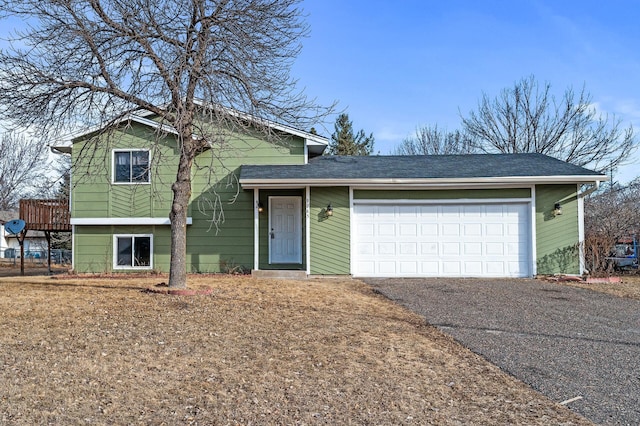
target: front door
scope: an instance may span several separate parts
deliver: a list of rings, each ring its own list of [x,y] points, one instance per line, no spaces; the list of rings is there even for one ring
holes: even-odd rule
[[[270,264],[302,264],[302,198],[291,196],[277,196],[275,197],[269,197],[269,259]]]

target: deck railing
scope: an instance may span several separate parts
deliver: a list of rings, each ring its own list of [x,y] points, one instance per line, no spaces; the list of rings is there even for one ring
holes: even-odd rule
[[[69,205],[67,200],[51,199],[20,199],[20,218],[26,222],[25,229],[36,231],[70,232],[71,230]]]

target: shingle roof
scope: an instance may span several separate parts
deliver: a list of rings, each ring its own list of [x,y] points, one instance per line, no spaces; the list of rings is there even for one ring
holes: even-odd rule
[[[547,177],[551,176],[566,177],[572,176],[585,177],[601,177],[597,180],[606,180],[606,176],[588,169],[570,164],[545,155],[533,153],[523,154],[484,154],[425,156],[324,156],[313,158],[305,165],[247,165],[242,167],[240,181],[267,180],[290,180],[294,181],[326,179],[351,180],[376,179],[441,179],[523,177]]]

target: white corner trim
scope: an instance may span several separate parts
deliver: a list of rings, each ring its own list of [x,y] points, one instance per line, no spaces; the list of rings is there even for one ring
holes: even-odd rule
[[[311,191],[308,185],[305,189],[305,200],[304,204],[305,218],[304,217],[305,223],[305,250],[306,272],[307,276],[311,275],[311,260],[310,223],[310,207]]]
[[[532,184],[531,189],[530,228],[531,252],[530,266],[531,264],[531,273],[534,278],[537,274],[537,232],[536,201],[536,186]]]
[[[254,258],[254,270],[259,270],[259,213],[258,209],[259,201],[259,189],[255,188],[253,192],[254,214],[254,228],[253,232]]]
[[[171,225],[169,218],[136,217],[134,218],[71,218],[71,225]],[[192,225],[193,221],[192,217],[187,217],[187,225]]]

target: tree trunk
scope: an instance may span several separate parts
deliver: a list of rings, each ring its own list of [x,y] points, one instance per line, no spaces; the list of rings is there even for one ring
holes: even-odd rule
[[[187,288],[187,271],[186,267],[187,245],[187,219],[188,207],[191,196],[191,169],[193,158],[192,150],[187,147],[183,146],[179,162],[176,180],[172,186],[173,196],[173,201],[170,214],[171,230],[171,253],[169,283],[169,288]]]

